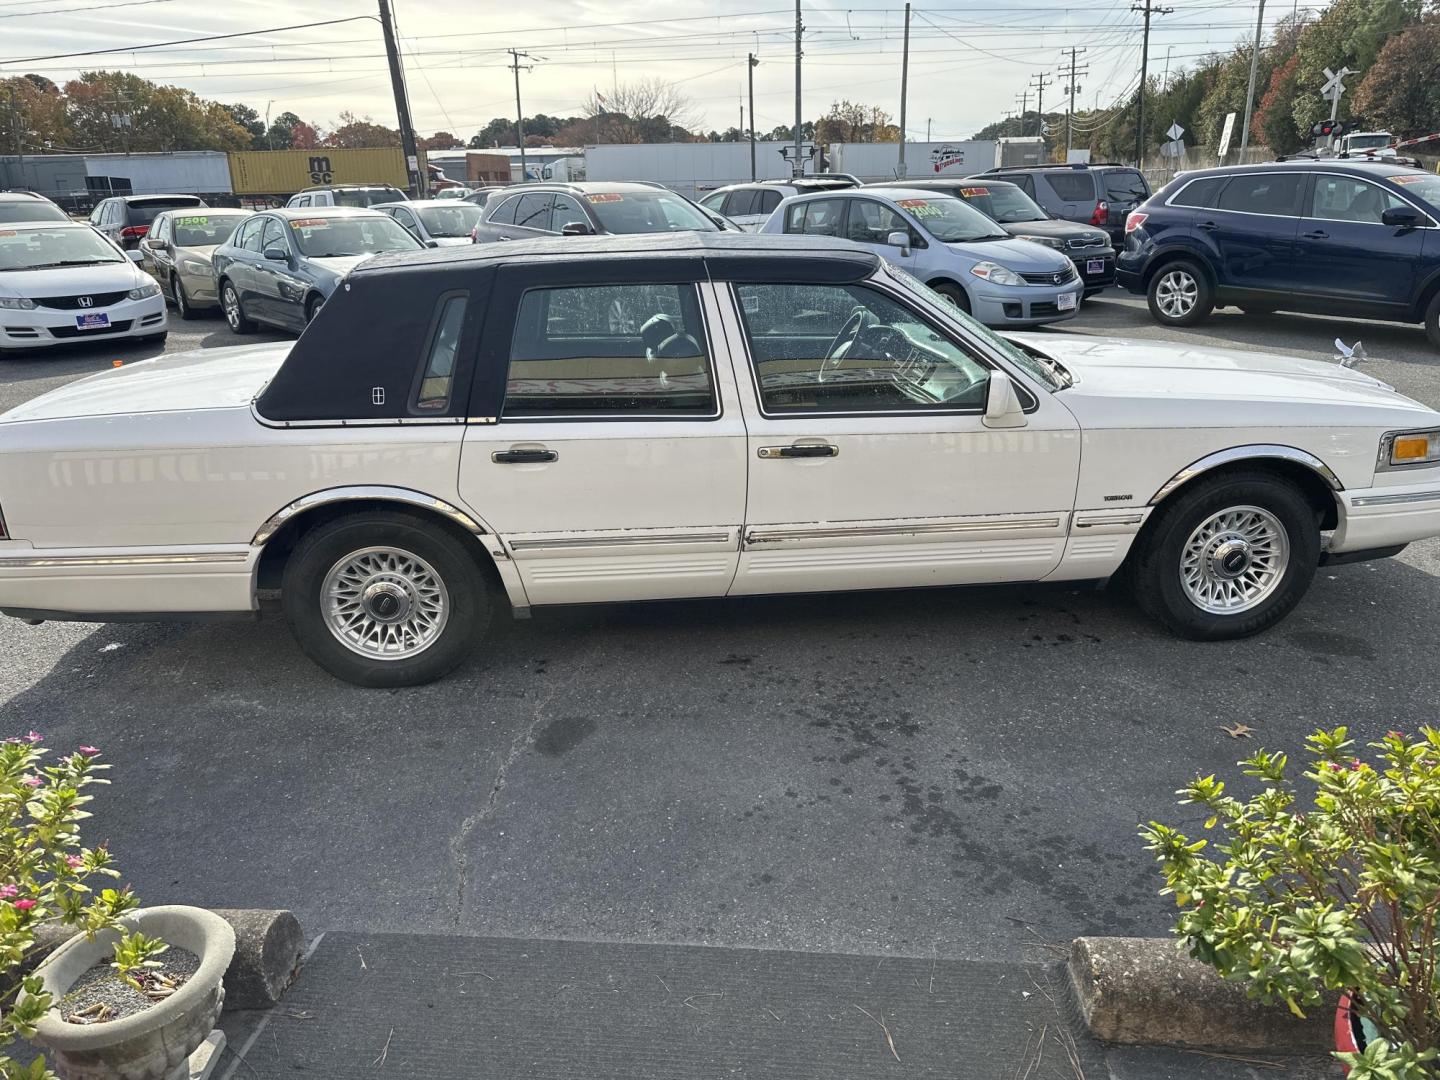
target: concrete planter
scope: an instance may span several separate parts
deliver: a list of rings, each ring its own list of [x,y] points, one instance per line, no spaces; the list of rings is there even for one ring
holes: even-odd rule
[[[188,1057],[212,1031],[225,999],[222,981],[235,950],[235,932],[227,921],[204,909],[182,906],[160,906],[137,911],[123,920],[127,926],[199,956],[199,969],[172,996],[133,1016],[93,1025],[71,1025],[62,1019],[57,1004],[79,977],[111,952],[119,934],[113,931],[100,932],[93,941],[76,936],[56,950],[35,971],[57,1003],[38,1023],[37,1039],[48,1048],[51,1067],[65,1080],[188,1080]]]

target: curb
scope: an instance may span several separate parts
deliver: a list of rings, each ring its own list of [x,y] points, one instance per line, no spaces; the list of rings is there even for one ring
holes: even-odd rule
[[[1335,995],[1308,1011],[1303,1021],[1282,1005],[1266,1005],[1246,997],[1242,984],[1223,979],[1211,968],[1185,955],[1176,939],[1081,937],[1073,941],[1068,967],[1072,991],[1084,1022],[1094,1036],[1108,1043],[1127,1045],[1162,1045],[1230,1051],[1315,1052],[1333,1051]]]
[[[224,978],[226,1012],[237,1009],[266,1009],[276,1004],[298,973],[305,946],[304,934],[296,917],[288,910],[256,909],[212,909],[214,913],[227,921],[236,933],[236,951]],[[26,958],[26,973],[74,935],[70,928],[50,924],[37,927],[36,946]]]

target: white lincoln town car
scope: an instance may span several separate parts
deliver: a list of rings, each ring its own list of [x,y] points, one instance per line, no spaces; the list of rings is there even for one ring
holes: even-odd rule
[[[76,381],[0,417],[0,612],[28,621],[162,619],[283,612],[303,649],[330,673],[362,685],[401,686],[435,679],[464,659],[504,603],[522,616],[538,605],[1002,582],[1126,579],[1142,609],[1180,636],[1211,640],[1257,633],[1281,619],[1301,600],[1319,565],[1384,556],[1440,531],[1440,416],[1365,374],[1326,363],[1090,337],[999,337],[875,254],[834,240],[714,234],[557,239],[382,255],[354,269],[298,342],[161,357]]]

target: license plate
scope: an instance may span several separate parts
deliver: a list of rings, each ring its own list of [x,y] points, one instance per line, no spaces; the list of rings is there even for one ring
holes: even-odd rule
[[[75,316],[77,329],[88,330],[108,328],[110,324],[108,314],[100,313],[89,313]]]
[[[1089,259],[1086,265],[1086,275],[1096,275],[1103,274],[1105,270],[1105,263],[1104,259]]]
[[[1069,311],[1076,309],[1076,294],[1072,293],[1065,293],[1057,296],[1057,309],[1060,311]]]

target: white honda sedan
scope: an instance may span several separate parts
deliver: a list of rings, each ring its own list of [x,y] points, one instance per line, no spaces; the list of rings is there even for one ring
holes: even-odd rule
[[[1440,415],[1358,370],[1247,352],[1058,335],[1001,338],[877,255],[840,241],[724,233],[560,238],[378,255],[352,270],[297,343],[210,350],[145,361],[68,384],[0,416],[0,612],[31,621],[284,615],[305,652],[338,677],[374,687],[409,685],[440,677],[473,651],[496,611],[562,604],[1007,582],[1125,579],[1145,613],[1188,639],[1234,638],[1267,630],[1300,603],[1320,565],[1383,557],[1440,532]],[[1347,611],[1318,609],[1312,617],[1343,624]]]
[[[0,224],[0,351],[37,348],[91,340],[135,339],[162,342],[167,332],[166,306],[159,286],[112,242],[86,223],[69,221]]]

